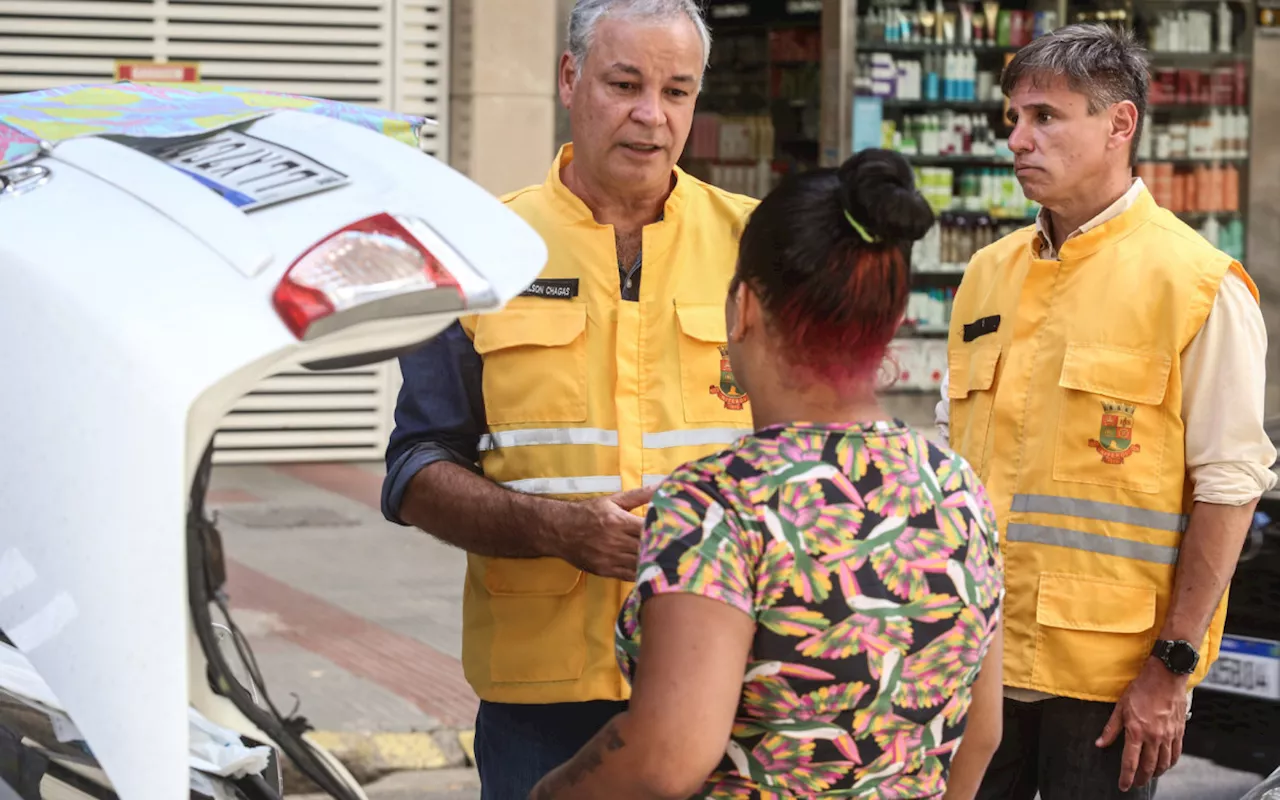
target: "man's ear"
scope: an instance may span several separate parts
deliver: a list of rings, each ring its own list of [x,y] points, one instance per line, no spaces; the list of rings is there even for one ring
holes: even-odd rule
[[[1138,111],[1133,101],[1125,100],[1113,105],[1110,112],[1110,120],[1111,124],[1110,137],[1112,148],[1127,148],[1131,146],[1138,133]]]
[[[561,56],[558,72],[558,92],[560,101],[563,107],[567,109],[571,108],[573,91],[575,85],[578,78],[578,65],[570,52],[566,51]]]

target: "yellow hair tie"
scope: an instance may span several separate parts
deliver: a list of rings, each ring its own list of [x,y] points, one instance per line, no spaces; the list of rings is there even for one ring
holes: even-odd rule
[[[868,232],[851,214],[847,209],[843,209],[844,216],[851,225],[867,243],[877,243],[880,241],[879,237],[873,237]]]

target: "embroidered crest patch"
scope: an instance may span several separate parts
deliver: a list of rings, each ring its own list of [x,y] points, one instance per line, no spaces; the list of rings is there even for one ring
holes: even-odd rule
[[[1089,446],[1095,448],[1102,456],[1103,462],[1109,464],[1122,464],[1129,455],[1142,451],[1140,445],[1131,443],[1135,410],[1133,406],[1112,402],[1102,402],[1103,412],[1100,429],[1099,439],[1089,439]]]
[[[720,357],[720,379],[718,385],[712,385],[709,390],[710,394],[718,396],[724,404],[725,408],[732,410],[742,410],[749,398],[736,383],[731,367],[726,346],[719,346]]]

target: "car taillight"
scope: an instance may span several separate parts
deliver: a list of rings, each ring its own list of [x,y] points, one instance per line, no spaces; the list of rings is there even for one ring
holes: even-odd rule
[[[457,293],[462,304],[466,299],[456,279],[395,216],[383,213],[359,221],[332,234],[311,248],[290,267],[274,292],[273,304],[290,330],[300,339],[305,339],[316,322],[356,307],[381,299],[434,289],[446,289]]]

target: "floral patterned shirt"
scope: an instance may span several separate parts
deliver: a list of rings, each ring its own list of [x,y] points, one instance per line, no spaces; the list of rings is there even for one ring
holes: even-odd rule
[[[642,541],[638,581],[619,617],[617,647],[620,667],[630,677],[639,651],[641,603],[658,593],[691,593],[721,600],[750,616],[757,625],[738,710],[726,755],[699,797],[720,800],[828,797],[900,800],[942,797],[951,758],[964,730],[972,685],[998,622],[1003,583],[994,512],[976,476],[962,459],[895,421],[870,424],[778,426],[743,438],[729,450],[681,467],[661,485],[651,504]]]

